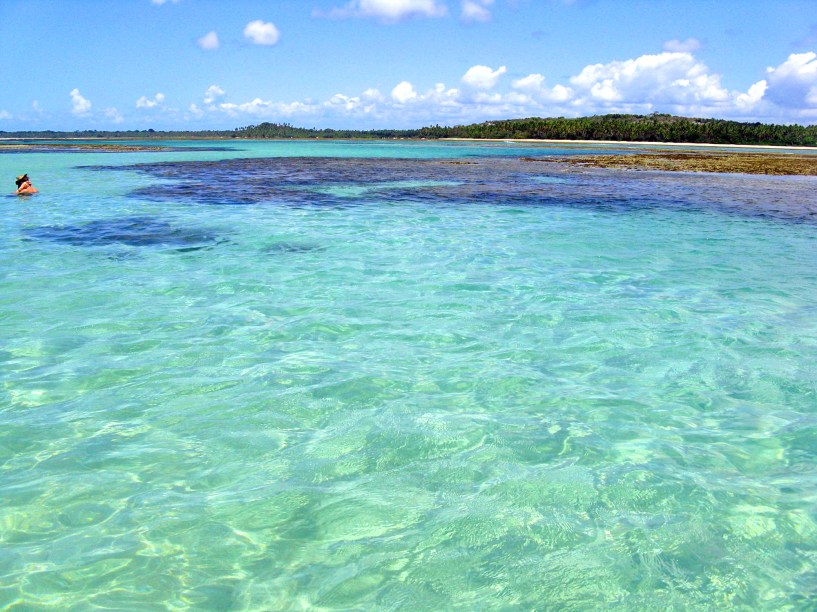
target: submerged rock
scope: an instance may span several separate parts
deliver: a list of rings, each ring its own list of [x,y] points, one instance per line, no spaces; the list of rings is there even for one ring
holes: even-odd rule
[[[430,206],[460,206],[481,205],[524,207],[537,206],[574,207],[620,213],[657,209],[701,210],[786,221],[817,223],[817,204],[811,196],[811,177],[766,176],[726,173],[633,172],[616,167],[589,167],[587,155],[557,156],[544,154],[540,157],[513,158],[423,159],[285,157],[154,163],[120,167],[95,167],[100,171],[128,170],[141,172],[161,180],[161,184],[137,189],[129,195],[139,199],[214,205],[272,205],[300,207],[341,207],[422,202]],[[607,155],[594,157],[613,164],[640,163],[641,155]],[[763,165],[768,156],[730,154],[728,170],[735,171],[735,156]],[[719,154],[698,154],[710,164],[719,159]],[[678,161],[680,153],[672,152],[672,161]]]
[[[318,245],[302,243],[288,242],[277,242],[267,246],[262,249],[263,253],[274,254],[280,254],[303,253],[314,251],[320,251],[325,250],[325,247]]]
[[[79,246],[102,246],[116,244],[141,247],[148,246],[168,246],[177,247],[181,250],[190,250],[217,243],[215,235],[202,229],[177,227],[157,218],[142,216],[104,219],[96,220],[80,225],[43,226],[25,229],[24,233],[30,239],[44,240]]]

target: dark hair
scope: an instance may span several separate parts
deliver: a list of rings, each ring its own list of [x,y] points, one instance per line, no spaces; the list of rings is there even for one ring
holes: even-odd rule
[[[21,178],[16,179],[16,186],[18,187],[23,183],[29,180],[28,176],[29,175],[25,174],[20,177]]]

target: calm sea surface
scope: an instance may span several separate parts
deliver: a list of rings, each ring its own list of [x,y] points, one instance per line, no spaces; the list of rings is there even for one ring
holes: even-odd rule
[[[11,193],[14,176],[27,171],[42,192],[33,198],[0,197],[0,606],[14,610],[313,609],[814,610],[817,602],[817,179],[605,171],[537,160],[578,151],[504,144],[290,142],[176,143],[177,151],[128,153],[69,152],[1,154],[0,175]]]

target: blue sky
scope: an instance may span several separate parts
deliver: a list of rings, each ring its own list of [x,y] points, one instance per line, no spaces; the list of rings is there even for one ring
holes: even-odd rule
[[[0,0],[0,131],[31,129],[228,129],[272,120],[305,127],[370,128],[412,128],[437,123],[447,125],[526,116],[583,116],[613,112],[664,113],[782,123],[817,124],[817,0],[183,0]]]

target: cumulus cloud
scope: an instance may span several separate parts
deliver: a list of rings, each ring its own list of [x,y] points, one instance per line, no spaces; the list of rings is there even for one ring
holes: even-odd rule
[[[364,99],[368,100],[377,101],[382,101],[384,98],[380,91],[375,88],[370,88],[366,90],[361,95]]]
[[[677,53],[665,52],[657,55],[644,55],[634,59],[587,66],[578,75],[571,78],[570,82],[577,91],[588,100],[602,105],[619,104],[638,104],[642,105],[667,104],[685,104],[712,105],[727,101],[730,93],[722,87],[719,75],[711,74],[703,63],[699,62],[689,53]]]
[[[222,113],[232,117],[248,116],[274,121],[288,120],[313,121],[335,120],[337,125],[352,126],[355,121],[365,122],[359,127],[370,127],[373,120],[390,127],[421,125],[433,120],[454,119],[462,116],[463,105],[460,100],[460,92],[455,88],[447,88],[440,82],[424,93],[419,93],[409,81],[403,81],[394,87],[390,95],[384,95],[379,90],[371,88],[358,95],[350,96],[339,92],[323,102],[304,101],[287,103],[265,100],[257,98],[245,103],[223,103],[204,108],[192,104],[189,110],[191,116],[199,118],[207,114]]]
[[[492,15],[488,7],[492,5],[495,0],[462,0],[461,7],[461,19],[466,22],[485,22],[490,21]]]
[[[199,47],[205,50],[215,50],[219,49],[220,45],[220,41],[218,36],[215,31],[211,31],[206,34],[198,39],[197,43]]]
[[[317,112],[319,108],[324,114],[346,120],[351,117],[371,117],[378,116],[382,108],[382,104],[386,100],[379,90],[370,88],[357,96],[350,96],[340,93],[334,95],[327,101],[320,105],[312,105],[308,107],[310,111]]]
[[[346,117],[358,115],[367,115],[372,113],[376,110],[378,99],[369,98],[365,95],[355,96],[349,96],[339,93],[332,96],[328,101],[323,104],[325,111],[334,116],[339,116]]]
[[[745,110],[749,110],[755,107],[764,97],[767,90],[767,80],[761,80],[750,87],[747,92],[738,94],[735,98],[735,103],[739,109]]]
[[[8,111],[4,110],[0,110],[0,120],[5,120],[10,119],[13,117],[12,116]]]
[[[280,33],[277,27],[272,22],[264,22],[260,20],[255,20],[248,23],[244,29],[244,36],[250,40],[255,44],[271,46],[276,44],[280,38]]]
[[[140,97],[135,103],[137,108],[142,108],[149,109],[157,107],[162,105],[164,101],[165,97],[163,93],[157,93],[153,99],[149,99],[145,96]]]
[[[507,67],[472,66],[461,78],[462,87],[449,87],[439,82],[430,87],[403,80],[387,92],[369,88],[356,96],[341,91],[322,101],[276,101],[257,98],[241,103],[226,103],[222,88],[214,84],[204,93],[203,104],[190,106],[187,117],[205,118],[220,114],[235,118],[249,116],[272,121],[288,120],[340,127],[415,127],[437,123],[456,124],[484,121],[491,119],[536,116],[583,116],[615,112],[636,113],[666,112],[680,115],[784,122],[817,119],[817,53],[794,54],[774,68],[769,68],[765,79],[757,81],[744,90],[730,90],[722,84],[722,77],[688,52],[664,52],[587,66],[572,77],[561,82],[549,83],[544,73],[532,73],[503,83],[501,77],[510,71]]]
[[[776,67],[767,68],[768,99],[778,105],[787,108],[796,108],[805,107],[812,110],[817,109],[817,53],[809,52],[798,54],[790,54],[786,61]]]
[[[512,87],[515,89],[530,91],[537,91],[543,89],[545,82],[545,76],[535,73],[522,78],[512,81]]]
[[[470,68],[461,79],[463,83],[470,87],[477,89],[490,89],[496,86],[498,80],[507,70],[506,66],[502,66],[496,70],[492,70],[489,66],[477,65]]]
[[[399,104],[404,104],[417,98],[417,93],[411,83],[407,81],[403,81],[393,88],[391,94],[391,98]]]
[[[116,124],[124,123],[124,119],[120,112],[114,107],[109,107],[104,110],[104,114],[107,119]]]
[[[254,116],[266,118],[283,117],[289,117],[300,114],[307,114],[312,109],[311,105],[301,102],[284,103],[280,102],[266,101],[256,98],[249,102],[237,104],[233,103],[223,103],[218,105],[218,109],[233,117],[244,115]]]
[[[551,88],[546,86],[544,75],[535,73],[522,78],[517,79],[512,82],[513,89],[524,94],[529,96],[532,101],[539,102],[551,102],[562,103],[566,102],[573,97],[573,91],[571,88],[558,84]]]
[[[405,19],[418,17],[433,18],[447,16],[447,6],[438,0],[352,0],[343,6],[334,8],[326,12],[317,10],[313,11],[313,16],[334,19],[359,18],[370,18],[379,20],[386,23],[396,23]]]
[[[82,96],[78,88],[74,88],[69,94],[71,98],[72,106],[71,112],[76,115],[85,115],[90,112],[92,105],[90,101]]]
[[[206,91],[203,100],[205,104],[210,105],[223,98],[227,93],[219,86],[214,84],[209,87]]]
[[[663,45],[663,50],[667,52],[676,53],[693,53],[701,49],[703,45],[697,38],[689,38],[683,41],[676,39],[666,41]]]

